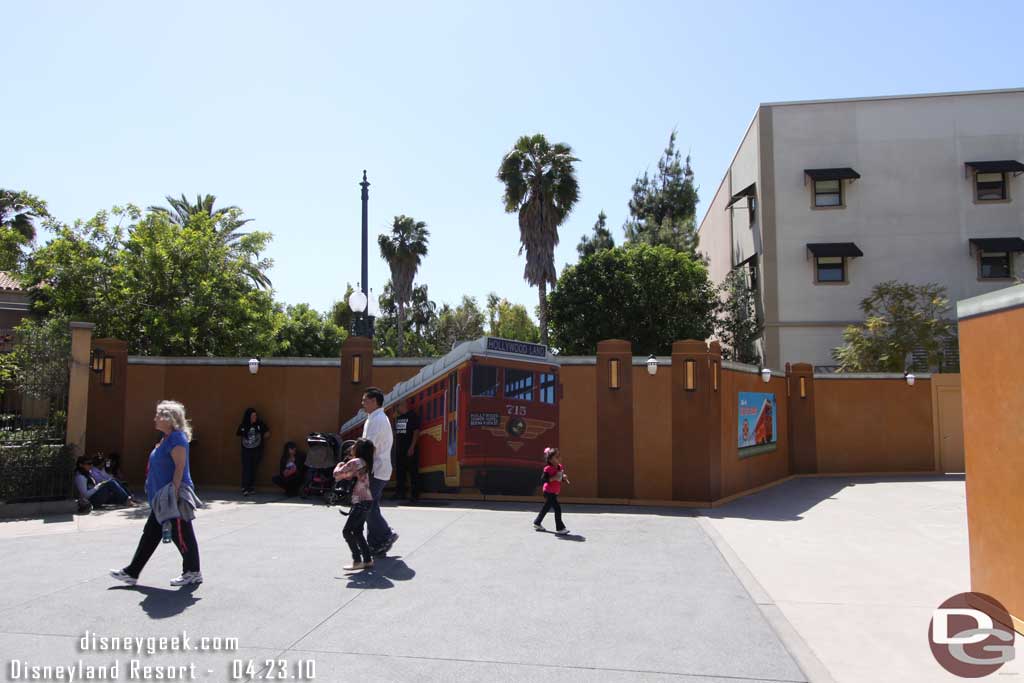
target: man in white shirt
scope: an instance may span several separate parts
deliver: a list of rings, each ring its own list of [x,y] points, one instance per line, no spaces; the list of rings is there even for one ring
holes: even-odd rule
[[[390,422],[382,408],[384,398],[382,390],[372,386],[364,392],[362,399],[362,408],[367,414],[362,437],[371,440],[375,447],[374,453],[373,472],[369,487],[374,500],[367,519],[367,541],[373,555],[382,555],[387,553],[398,538],[398,534],[391,529],[383,517],[380,508],[383,491],[392,474],[391,453],[393,441],[393,434]]]

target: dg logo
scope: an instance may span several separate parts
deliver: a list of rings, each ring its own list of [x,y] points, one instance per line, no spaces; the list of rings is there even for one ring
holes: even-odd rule
[[[1006,609],[994,598],[985,594],[969,592],[956,595],[946,601],[934,612],[929,628],[929,644],[935,658],[942,667],[952,674],[966,678],[978,678],[990,675],[1015,658],[1013,621]]]

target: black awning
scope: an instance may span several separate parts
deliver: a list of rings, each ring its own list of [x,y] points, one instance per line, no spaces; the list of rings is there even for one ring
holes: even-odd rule
[[[1015,160],[998,160],[996,161],[978,161],[966,162],[966,165],[979,173],[1001,173],[1008,172],[1016,174],[1024,173],[1024,164]]]
[[[1024,239],[1017,237],[1004,237],[1002,238],[973,238],[969,239],[969,243],[980,250],[988,252],[1024,252]]]
[[[804,173],[815,181],[857,179],[861,178],[860,174],[851,168],[825,168],[821,169],[805,169]]]
[[[863,252],[853,243],[808,243],[805,247],[816,257],[863,257]]]
[[[744,198],[752,196],[756,196],[756,183],[752,183],[735,194],[732,195],[730,200],[726,206],[727,209],[739,201]]]

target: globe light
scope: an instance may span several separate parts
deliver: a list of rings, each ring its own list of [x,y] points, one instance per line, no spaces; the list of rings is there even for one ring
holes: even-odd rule
[[[349,297],[348,302],[350,309],[355,313],[361,313],[365,311],[367,306],[367,297],[362,291],[355,291]]]
[[[909,372],[905,373],[905,380],[909,386],[914,386],[916,379],[915,375]]]
[[[260,360],[257,358],[251,358],[248,363],[249,372],[254,375],[257,374],[260,366]]]
[[[368,309],[367,314],[373,317],[378,317],[380,312],[378,299],[374,295],[371,287],[370,291],[368,303]]]
[[[766,383],[770,382],[772,374],[772,371],[768,368],[763,368],[760,373],[763,382]]]
[[[658,369],[658,362],[656,356],[652,354],[646,362],[647,372],[652,376],[656,374]]]

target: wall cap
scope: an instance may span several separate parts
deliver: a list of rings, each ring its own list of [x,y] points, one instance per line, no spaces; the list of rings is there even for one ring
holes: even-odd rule
[[[759,375],[762,368],[755,365],[740,363],[723,359],[721,363],[721,368],[745,373]],[[771,372],[773,377],[786,377],[786,372],[771,368],[768,368]]]
[[[901,373],[814,373],[813,377],[816,381],[821,380],[845,379],[849,380],[880,379],[888,379],[904,381],[906,377]],[[931,379],[933,373],[925,372],[918,373],[914,372],[915,379]]]
[[[95,323],[87,322],[83,322],[73,321],[69,323],[70,329],[87,329],[92,330],[96,327]]]
[[[1024,306],[1024,284],[999,290],[957,302],[957,315],[960,320],[995,312]]]

